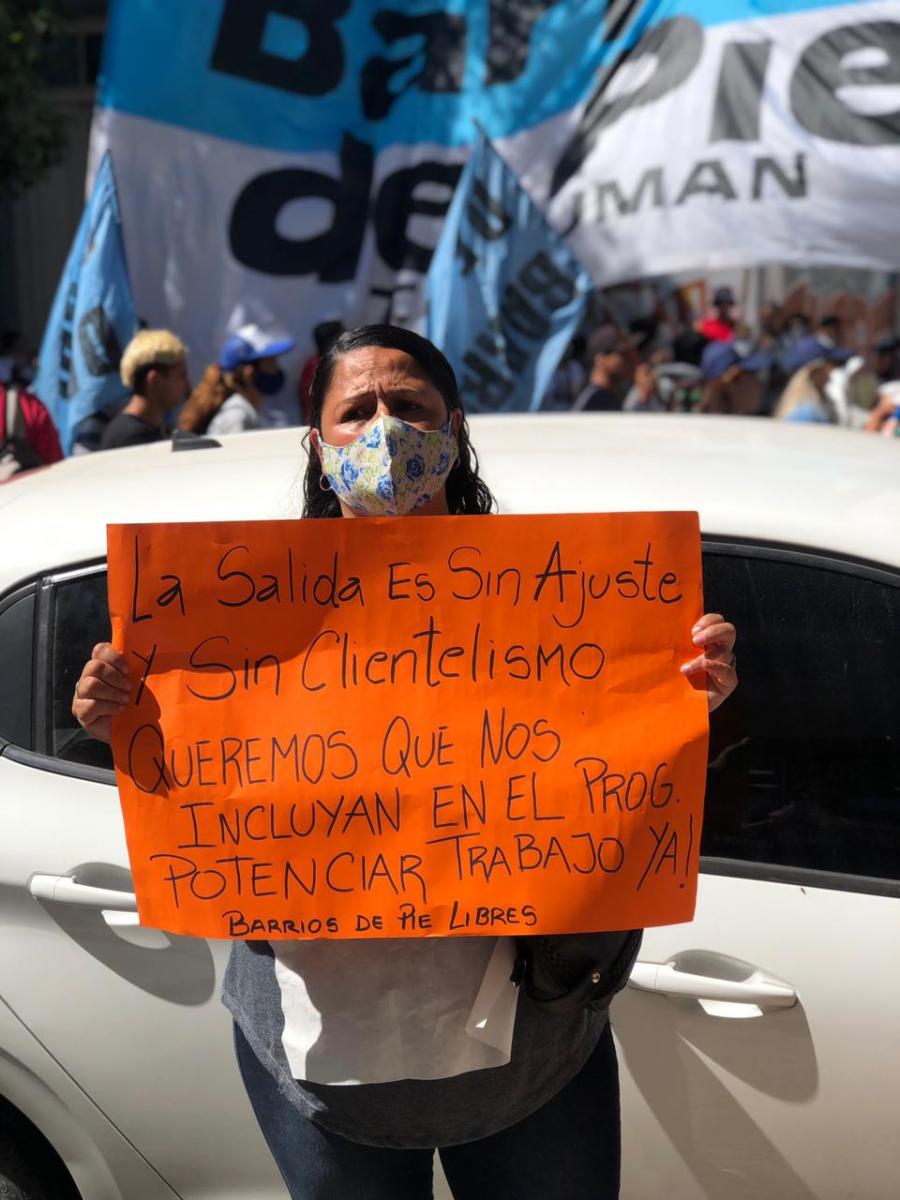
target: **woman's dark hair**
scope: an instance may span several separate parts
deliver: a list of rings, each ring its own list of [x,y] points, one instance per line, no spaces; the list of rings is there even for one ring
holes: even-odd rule
[[[445,356],[428,340],[411,331],[391,325],[372,324],[343,333],[322,356],[310,388],[310,427],[320,428],[322,409],[338,360],[348,354],[364,348],[375,347],[399,350],[412,357],[444,399],[449,414],[463,410],[455,375]],[[478,474],[477,457],[469,442],[468,426],[463,413],[458,435],[459,456],[447,479],[446,490],[449,511],[453,514],[482,514],[491,512],[496,507],[493,496]],[[340,517],[340,503],[332,490],[320,488],[322,472],[318,456],[310,447],[304,485],[303,517]]]

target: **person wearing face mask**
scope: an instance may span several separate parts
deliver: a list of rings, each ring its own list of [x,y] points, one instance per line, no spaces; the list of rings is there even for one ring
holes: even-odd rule
[[[512,1043],[468,1032],[474,1004],[492,958],[506,951],[507,938],[441,937],[437,938],[234,942],[222,996],[232,1015],[239,1069],[255,1113],[292,1197],[313,1200],[431,1200],[434,1149],[438,1150],[455,1200],[566,1200],[579,1195],[614,1200],[619,1191],[619,1108],[617,1066],[606,1006],[580,1003],[549,1013],[524,985],[512,990]],[[408,330],[374,325],[343,334],[324,355],[311,389],[312,421],[302,512],[307,519],[492,513],[496,503],[480,476],[452,367],[431,343]],[[124,656],[107,644],[97,646],[77,685],[72,711],[82,727],[108,741],[110,719],[127,704],[131,683]],[[717,614],[706,614],[693,629],[699,655],[681,669],[687,675],[706,670],[708,705],[713,710],[735,689],[734,628]]]
[[[273,337],[255,325],[246,325],[226,339],[218,359],[219,379],[213,379],[209,369],[205,374],[201,392],[186,414],[184,428],[216,436],[261,428],[267,424],[263,409],[266,399],[277,394],[284,387],[285,375],[278,362],[278,357],[291,351],[295,344],[292,339]]]

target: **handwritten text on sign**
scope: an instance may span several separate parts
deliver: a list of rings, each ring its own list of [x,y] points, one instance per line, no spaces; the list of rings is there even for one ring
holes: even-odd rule
[[[694,513],[259,522],[109,527],[109,592],[115,644],[126,652],[135,680],[132,704],[114,723],[114,750],[141,922],[181,933],[219,937],[335,937],[562,932],[628,928],[689,920],[694,904],[706,755],[706,698],[677,669],[696,652],[689,632],[702,611],[698,521]]]

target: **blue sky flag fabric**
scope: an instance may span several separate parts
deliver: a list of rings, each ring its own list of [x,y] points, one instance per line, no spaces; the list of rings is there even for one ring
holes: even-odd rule
[[[125,390],[117,373],[122,351],[137,330],[138,322],[126,263],[117,190],[110,156],[106,153],[100,165],[61,278],[41,344],[35,391],[50,411],[59,432],[65,454],[71,454],[76,428],[85,417],[124,398]]]
[[[582,318],[587,298],[594,286],[591,277],[519,183],[506,162],[482,134],[459,180],[429,271],[427,282],[427,334],[450,359],[458,378],[465,408],[470,412],[533,411],[539,408],[553,373]]]

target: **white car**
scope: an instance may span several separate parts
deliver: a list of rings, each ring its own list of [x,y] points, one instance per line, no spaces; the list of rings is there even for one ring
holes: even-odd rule
[[[706,608],[724,612],[737,624],[740,689],[714,717],[698,908],[693,923],[649,930],[630,984],[612,1010],[622,1072],[625,1200],[888,1200],[900,1187],[900,754],[900,444],[847,431],[746,419],[592,415],[478,419],[471,423],[483,473],[506,512],[699,509],[705,544]],[[291,517],[299,513],[304,455],[297,429],[224,438],[222,445],[176,453],[168,443],[74,459],[0,486],[0,1195],[37,1200],[283,1200],[285,1192],[256,1126],[233,1061],[229,1017],[217,998],[228,945],[166,934],[137,925],[119,805],[107,748],[87,738],[69,715],[73,686],[93,645],[106,636],[105,524],[115,522]]]

